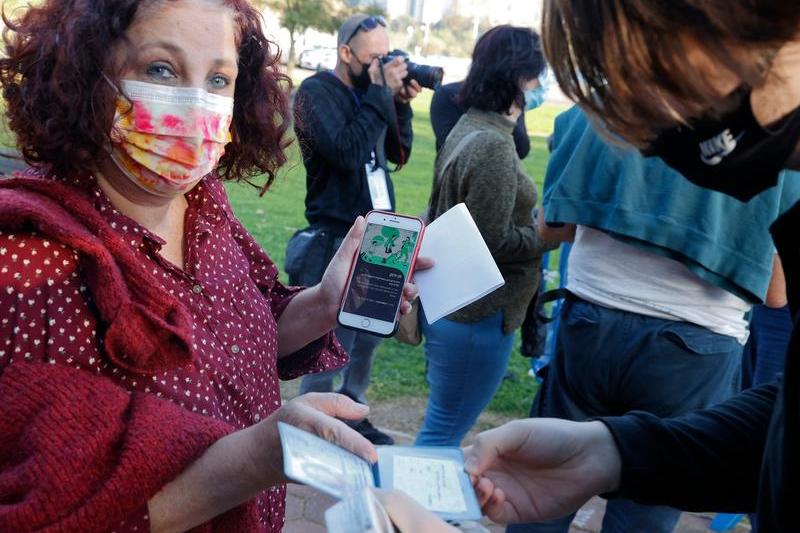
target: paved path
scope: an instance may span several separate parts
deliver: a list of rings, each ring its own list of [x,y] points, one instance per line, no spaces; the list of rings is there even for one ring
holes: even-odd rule
[[[296,485],[290,485],[287,498],[287,512],[284,533],[325,533],[324,512],[336,501],[307,487]],[[601,498],[595,498],[579,511],[569,533],[599,533],[605,502]],[[696,514],[684,513],[674,533],[709,533],[710,514]],[[505,531],[504,527],[498,526],[486,521],[484,523],[491,533],[501,533]],[[745,533],[750,531],[749,526],[742,524],[735,529],[733,533]]]
[[[290,485],[288,490],[285,533],[325,533],[324,512],[336,501],[308,487],[296,485]],[[605,502],[600,498],[594,498],[578,512],[569,533],[599,533]],[[711,514],[684,513],[674,533],[708,533]],[[409,436],[403,433],[387,431],[394,437],[398,444],[407,444],[411,442]],[[502,533],[504,528],[485,520],[484,525],[493,533]],[[733,533],[748,533],[750,529],[749,525],[742,524],[735,529]]]

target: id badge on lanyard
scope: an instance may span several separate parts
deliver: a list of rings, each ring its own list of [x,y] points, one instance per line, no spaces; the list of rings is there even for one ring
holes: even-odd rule
[[[371,161],[366,164],[366,172],[369,190],[373,209],[380,210],[392,210],[391,202],[389,194],[386,171],[377,164],[374,151],[372,154]]]

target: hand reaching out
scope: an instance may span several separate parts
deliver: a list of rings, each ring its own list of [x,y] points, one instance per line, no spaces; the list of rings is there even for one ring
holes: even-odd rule
[[[528,419],[515,421],[477,436],[473,445],[465,449],[465,469],[472,476],[481,507],[488,517],[498,523],[538,522],[565,516],[577,510],[594,495],[615,490],[619,483],[621,462],[617,448],[609,431],[602,422],[575,422],[553,419]]]

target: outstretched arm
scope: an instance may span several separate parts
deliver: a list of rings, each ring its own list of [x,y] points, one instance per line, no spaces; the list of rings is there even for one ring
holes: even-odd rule
[[[592,496],[603,493],[610,497],[625,497],[644,504],[667,505],[687,510],[751,511],[755,509],[760,469],[768,430],[779,388],[776,383],[747,391],[717,406],[670,419],[663,419],[641,412],[589,422],[573,422],[551,419],[532,419],[516,421],[479,435],[472,447],[465,449],[467,471],[472,474],[483,509],[492,520],[502,523],[540,521],[564,516],[575,511]]]

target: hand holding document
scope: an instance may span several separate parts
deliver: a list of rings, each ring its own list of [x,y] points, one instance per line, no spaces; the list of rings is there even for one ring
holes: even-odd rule
[[[369,502],[355,497],[369,487],[377,487],[403,491],[425,508],[445,519],[460,520],[478,520],[482,515],[469,477],[463,470],[463,454],[459,448],[434,448],[387,446],[378,447],[378,463],[371,465],[361,458],[338,446],[288,424],[279,423],[285,473],[287,477],[299,483],[308,485],[337,499],[350,501],[347,505],[339,508],[341,512],[359,508],[370,508]],[[381,518],[375,515],[375,520],[381,522]]]
[[[386,511],[370,488],[351,494],[345,499],[328,509],[325,513],[325,520],[328,533],[395,533],[395,529]]]
[[[419,255],[433,258],[435,262],[433,268],[415,273],[414,280],[419,290],[420,300],[429,324],[472,303],[502,286],[505,282],[490,252],[465,204],[461,202],[440,216],[426,228]]]

